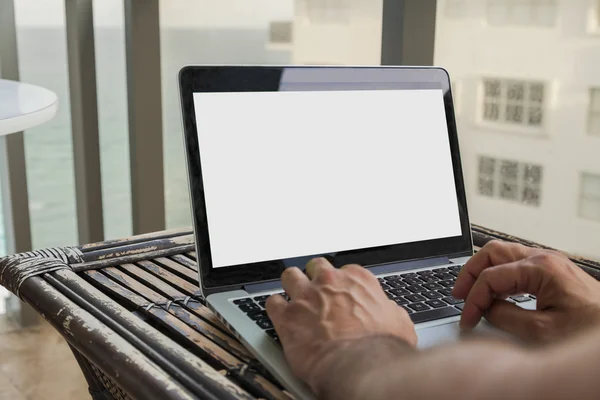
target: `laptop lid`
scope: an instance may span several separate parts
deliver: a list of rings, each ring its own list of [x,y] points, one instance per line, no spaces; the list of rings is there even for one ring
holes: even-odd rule
[[[472,244],[449,76],[444,69],[431,67],[318,67],[190,66],[182,69],[179,75],[192,209],[201,284],[204,294],[240,288],[247,284],[278,279],[287,266],[302,266],[312,257],[325,256],[337,267],[350,263],[372,266],[418,259],[471,255]]]

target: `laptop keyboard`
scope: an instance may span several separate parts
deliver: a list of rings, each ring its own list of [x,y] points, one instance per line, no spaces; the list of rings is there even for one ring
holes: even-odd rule
[[[452,297],[451,293],[457,276],[463,265],[455,266],[445,267],[409,273],[402,273],[377,278],[381,286],[389,298],[406,310],[415,324],[460,315],[464,305],[463,301]],[[257,296],[233,300],[233,303],[273,339],[279,343],[279,339],[265,310],[265,304],[270,295]],[[533,300],[535,296],[522,295],[510,297],[509,301],[520,303]],[[283,292],[273,294],[282,294],[289,302],[289,297]]]

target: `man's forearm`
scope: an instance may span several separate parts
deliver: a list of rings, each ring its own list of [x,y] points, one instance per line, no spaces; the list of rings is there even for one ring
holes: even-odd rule
[[[315,388],[319,399],[414,399],[477,399],[493,397],[509,397],[513,399],[528,398],[527,384],[532,382],[528,375],[534,372],[531,354],[505,343],[491,342],[467,342],[447,348],[421,352],[415,350],[397,338],[389,336],[376,336],[353,341],[343,342],[324,359],[322,363],[326,368],[316,370],[315,382],[320,382]]]
[[[315,376],[317,396],[321,399],[438,399],[460,400],[501,398],[514,400],[549,399],[567,399],[576,398],[580,400],[597,399],[600,392],[600,380],[597,375],[600,370],[600,327],[551,347],[528,350],[504,342],[484,341],[467,341],[447,347],[421,351],[414,350],[397,338],[386,336],[371,337],[342,343],[325,357]]]

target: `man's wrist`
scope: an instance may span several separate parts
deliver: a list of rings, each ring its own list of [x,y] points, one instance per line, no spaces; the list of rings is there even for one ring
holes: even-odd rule
[[[322,358],[308,382],[319,399],[334,399],[343,398],[349,400],[353,399],[368,398],[371,384],[376,382],[366,382],[364,377],[373,376],[373,372],[379,370],[383,371],[403,356],[416,352],[414,348],[399,337],[391,335],[379,335],[358,339],[342,340],[334,344],[331,348]]]

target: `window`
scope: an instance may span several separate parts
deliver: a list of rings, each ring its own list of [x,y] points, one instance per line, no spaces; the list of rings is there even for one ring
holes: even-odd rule
[[[269,36],[269,42],[272,44],[291,44],[292,40],[293,26],[291,21],[275,21],[270,23]]]
[[[496,78],[487,78],[483,80],[483,121],[532,128],[541,128],[543,121],[544,94],[545,90],[543,82],[502,79]]]
[[[600,135],[600,88],[594,88],[590,90],[589,113],[588,126],[588,130],[589,134],[596,135]]]
[[[556,25],[557,8],[557,4],[556,0],[488,0],[487,5],[487,20],[490,25],[505,26],[505,25],[524,26],[533,26],[550,27]]]
[[[478,193],[483,196],[496,197],[509,201],[518,202],[533,206],[539,206],[541,202],[542,168],[541,166],[509,160],[499,160],[485,156],[479,156]]]
[[[597,221],[600,221],[600,175],[596,175],[587,173],[583,173],[581,181],[581,189],[579,211],[579,215],[584,218]]]

